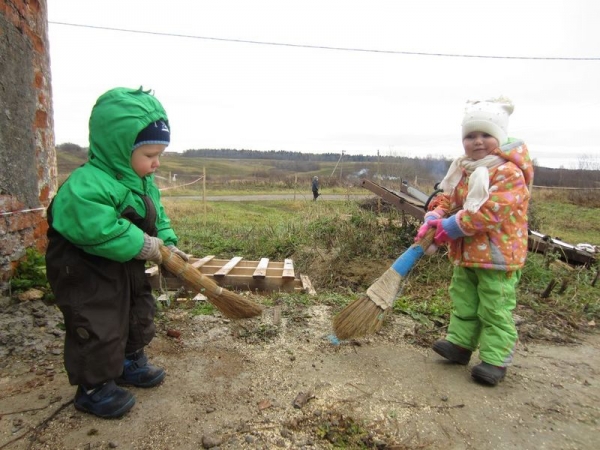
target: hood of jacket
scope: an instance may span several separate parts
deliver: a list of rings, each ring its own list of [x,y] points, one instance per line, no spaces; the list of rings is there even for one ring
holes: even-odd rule
[[[115,179],[135,192],[144,193],[145,189],[145,180],[137,175],[131,165],[132,149],[136,138],[140,131],[153,122],[162,119],[168,124],[167,114],[159,101],[148,91],[119,87],[108,91],[98,98],[92,110],[89,122],[89,146],[88,159],[89,163],[105,172]]]
[[[494,154],[498,155],[504,159],[513,163],[519,167],[523,173],[525,180],[527,186],[531,186],[533,182],[534,172],[534,168],[527,147],[522,140],[511,138],[510,137],[508,143],[495,150]]]

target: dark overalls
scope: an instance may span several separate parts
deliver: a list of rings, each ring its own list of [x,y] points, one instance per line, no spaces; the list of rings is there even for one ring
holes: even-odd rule
[[[155,334],[154,316],[156,308],[155,299],[145,273],[145,261],[134,259],[123,263],[86,253],[67,240],[52,227],[52,203],[48,211],[48,235],[49,243],[46,255],[47,277],[64,318],[66,330],[64,350],[64,361],[70,384],[75,385],[93,386],[116,378],[122,374],[125,355],[136,351],[149,344]],[[142,196],[146,207],[146,218],[141,217],[131,206],[120,215],[152,236],[156,236],[156,210],[151,198]]]

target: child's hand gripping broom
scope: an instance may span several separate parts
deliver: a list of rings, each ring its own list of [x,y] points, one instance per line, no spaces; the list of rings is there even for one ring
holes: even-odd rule
[[[436,229],[434,228],[428,231],[424,237],[410,247],[395,261],[391,267],[368,288],[366,294],[362,296],[344,308],[333,320],[333,328],[337,339],[347,339],[362,336],[373,333],[379,330],[383,323],[384,314],[387,309],[391,308],[400,288],[401,283],[415,264],[423,255],[425,250],[432,244]]]
[[[222,287],[171,251],[165,246],[161,244],[160,251],[162,258],[162,264],[179,279],[187,283],[198,292],[202,292],[214,306],[218,308],[226,317],[233,319],[248,318],[256,316],[261,314],[262,310],[261,306],[241,296]]]

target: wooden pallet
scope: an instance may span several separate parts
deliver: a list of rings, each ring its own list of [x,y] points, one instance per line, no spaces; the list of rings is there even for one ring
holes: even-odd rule
[[[237,256],[229,260],[217,259],[212,255],[201,258],[195,258],[190,256],[189,263],[194,267],[198,269],[205,275],[211,278],[220,286],[234,290],[242,290],[256,292],[287,292],[306,293],[312,295],[316,294],[308,277],[300,274],[296,276],[292,259],[286,259],[282,262],[271,261],[267,258],[263,258],[259,261],[249,261]],[[178,289],[183,287],[183,282],[165,270],[159,271],[158,265],[146,269],[146,274],[153,289]]]

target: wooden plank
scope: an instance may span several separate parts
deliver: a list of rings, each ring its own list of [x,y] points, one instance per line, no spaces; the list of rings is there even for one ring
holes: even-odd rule
[[[253,274],[252,273],[253,278],[260,278],[264,279],[265,278],[269,262],[269,258],[262,258],[256,267],[256,268]]]
[[[255,269],[258,263],[258,261],[242,260],[236,266],[236,268],[249,269]]]
[[[273,324],[276,325],[280,325],[281,321],[281,305],[276,305],[273,309]]]
[[[194,268],[198,269],[205,265],[209,262],[214,259],[215,255],[209,255],[202,258],[191,262],[191,264]]]
[[[151,267],[146,269],[145,272],[146,276],[149,277],[154,277],[159,275],[159,269],[157,265],[155,265]]]
[[[285,279],[280,276],[271,277],[267,276],[263,279],[259,278],[255,279],[250,276],[245,277],[233,276],[216,277],[204,274],[220,286],[230,289],[242,291],[259,292],[289,292],[306,293],[306,289],[303,285],[301,279]],[[153,290],[167,289],[174,291],[179,289],[183,286],[190,291],[195,292],[194,287],[184,283],[179,279],[173,276],[163,277],[161,282],[160,277],[149,277],[149,282]]]
[[[255,292],[295,292],[300,280],[294,279],[284,279],[280,277],[266,277],[263,279],[255,279],[251,277],[239,277],[226,275],[228,276],[220,277],[213,279],[221,286],[233,290],[239,290]]]
[[[204,275],[210,278],[220,286],[230,289],[258,292],[290,292],[316,294],[308,278],[300,275],[300,279],[296,279],[292,259],[287,259],[283,262],[279,261],[271,261],[267,258],[262,258],[258,261],[247,261],[240,257],[236,257],[230,260],[222,259],[215,259],[213,254],[200,259],[190,257],[189,264],[201,270]],[[187,285],[168,271],[160,271],[157,265],[145,270],[152,289],[159,290],[165,289],[176,290],[184,287],[190,291],[194,291],[193,286]]]
[[[213,267],[217,270],[230,261],[227,259],[214,259],[214,258],[203,264],[205,266]],[[241,269],[254,269],[257,267],[258,261],[242,260],[236,265],[236,268]],[[269,260],[269,269],[283,269],[284,263],[280,261],[275,261]],[[198,260],[194,258],[190,258],[190,264],[194,264],[194,262]],[[207,256],[206,258],[212,258]]]
[[[285,259],[284,261],[284,265],[282,273],[282,278],[285,279],[294,279],[295,277],[294,269],[293,264],[293,260],[291,259]]]
[[[424,205],[418,200],[406,194],[393,192],[369,180],[363,179],[361,182],[362,187],[369,190],[382,198],[391,204],[400,211],[404,211],[416,218],[422,220],[425,214]]]
[[[208,255],[201,259],[196,260],[190,256],[189,262],[192,266],[198,269],[206,264],[210,261],[216,256],[213,255]],[[147,277],[153,277],[159,274],[159,265],[154,265],[146,269],[145,273]]]
[[[244,258],[239,256],[233,258],[228,262],[220,269],[216,272],[214,274],[215,277],[222,277],[229,274],[230,271]]]

